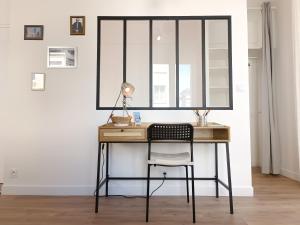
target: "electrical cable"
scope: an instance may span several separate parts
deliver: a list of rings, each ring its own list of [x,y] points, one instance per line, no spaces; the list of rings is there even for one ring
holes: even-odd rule
[[[164,171],[163,176],[164,174],[164,178],[161,184],[154,190],[152,192],[150,195],[151,198],[153,194],[162,187],[166,179],[166,174]]]
[[[146,198],[146,196],[138,196],[122,195],[108,195],[111,197],[116,197],[131,198],[133,199],[138,198]],[[152,191],[149,197],[152,197],[154,193],[162,187],[166,179],[166,174],[164,171],[163,176],[164,174],[164,178],[162,182],[157,188]],[[102,177],[101,175],[100,183],[102,182],[103,176],[103,170],[104,162],[103,160],[102,169]],[[107,197],[104,195],[100,195],[102,196],[98,196],[101,197]],[[94,196],[96,192],[97,191],[95,191]]]
[[[102,158],[101,173],[101,177],[99,183],[99,188],[100,190],[100,185],[103,180],[104,176],[104,164],[105,160],[104,151],[103,152],[104,148],[104,144],[102,144],[101,148],[100,152],[101,151]],[[164,178],[162,182],[157,188],[152,191],[149,197],[152,197],[153,194],[162,187],[166,179],[166,172],[163,173]],[[133,198],[147,198],[144,196],[137,196],[121,195],[109,195],[112,196],[116,197]],[[97,188],[94,192],[94,196],[96,196]],[[98,196],[101,197],[107,197],[105,196]],[[100,163],[101,165],[101,162]]]

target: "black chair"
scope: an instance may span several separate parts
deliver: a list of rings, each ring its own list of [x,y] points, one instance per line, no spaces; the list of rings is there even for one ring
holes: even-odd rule
[[[196,220],[195,215],[195,204],[194,181],[194,174],[193,151],[193,126],[190,124],[151,124],[148,129],[148,161],[147,184],[146,212],[146,222],[148,222],[149,216],[149,204],[150,174],[150,170],[151,166],[158,166],[177,167],[181,166],[185,167],[186,171],[187,202],[189,203],[189,188],[188,167],[191,166],[192,184],[192,197],[193,219],[194,224]],[[151,152],[151,144],[156,141],[158,142],[162,141],[166,141],[167,143],[174,142],[183,142],[190,143],[190,152],[175,153],[165,154],[167,153]]]

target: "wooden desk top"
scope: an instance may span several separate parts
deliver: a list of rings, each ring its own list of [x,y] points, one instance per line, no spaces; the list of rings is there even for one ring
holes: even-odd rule
[[[147,128],[153,123],[142,123],[141,125],[119,126],[115,126],[111,123],[107,123],[98,127],[98,142],[116,142],[114,143],[122,142],[127,142],[131,143],[132,142],[143,143],[147,142]],[[228,126],[212,122],[205,126],[200,126],[195,123],[191,123],[194,128],[194,142],[212,143],[225,142],[230,142],[230,127]]]
[[[116,126],[111,123],[105,124],[98,127],[100,129],[138,129],[136,128],[147,129],[151,124],[155,123],[146,122],[139,125],[134,125],[134,124],[127,126]],[[230,127],[228,126],[213,122],[209,122],[207,126],[201,126],[196,123],[191,123],[195,129],[222,129],[227,128],[229,129]]]

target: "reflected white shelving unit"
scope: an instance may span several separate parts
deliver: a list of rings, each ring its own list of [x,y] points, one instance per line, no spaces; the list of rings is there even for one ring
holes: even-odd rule
[[[207,106],[212,107],[218,106],[225,107],[229,106],[229,74],[228,51],[228,26],[227,21],[217,20],[210,20],[205,22],[206,30],[205,36],[206,38],[206,102]]]

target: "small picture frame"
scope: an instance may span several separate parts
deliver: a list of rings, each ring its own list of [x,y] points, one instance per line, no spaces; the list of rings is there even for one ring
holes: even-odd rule
[[[77,66],[77,48],[75,47],[48,47],[47,56],[47,67],[50,68],[76,68]]]
[[[85,35],[85,16],[70,16],[70,35]]]
[[[140,112],[133,112],[134,121],[135,125],[141,125],[141,117]]]
[[[24,25],[24,40],[43,40],[44,34],[44,26],[42,25]]]
[[[32,73],[32,77],[31,81],[32,85],[31,84],[32,88],[32,91],[44,91],[45,89],[45,73]]]

